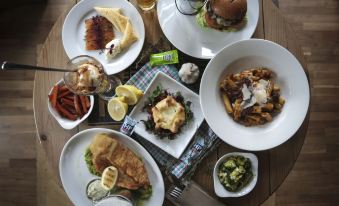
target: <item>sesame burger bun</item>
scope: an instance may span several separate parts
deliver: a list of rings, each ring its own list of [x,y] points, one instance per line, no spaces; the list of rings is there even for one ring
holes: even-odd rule
[[[214,13],[219,16],[222,17],[227,20],[241,20],[245,17],[247,10],[247,1],[245,0],[210,0],[211,2],[211,7]]]

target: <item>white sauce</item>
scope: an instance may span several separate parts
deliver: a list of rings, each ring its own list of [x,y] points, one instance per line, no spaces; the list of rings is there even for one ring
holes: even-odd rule
[[[108,193],[108,191],[104,189],[101,185],[101,180],[98,179],[90,183],[90,184],[87,189],[87,196],[91,199],[95,201],[99,200],[106,196]]]
[[[116,55],[120,53],[122,49],[121,48],[121,43],[119,39],[114,39],[108,43],[107,44],[104,51],[105,55],[107,60],[112,60]]]
[[[97,203],[95,206],[134,206],[129,202],[127,201],[117,197],[111,197],[104,199]]]

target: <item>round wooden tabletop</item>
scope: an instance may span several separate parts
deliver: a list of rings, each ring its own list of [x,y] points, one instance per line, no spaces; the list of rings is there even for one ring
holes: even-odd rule
[[[257,185],[252,192],[245,196],[240,198],[230,198],[218,199],[228,205],[258,205],[264,202],[280,185],[284,180],[292,168],[298,156],[304,141],[308,126],[309,112],[302,125],[293,137],[283,144],[273,149],[265,151],[255,152],[259,160],[259,172]],[[47,158],[51,166],[55,172],[55,181],[60,182],[58,172],[59,158],[63,147],[67,140],[79,131],[89,127],[86,122],[72,130],[63,130],[49,112],[47,107],[48,93],[54,84],[62,78],[62,74],[50,72],[36,72],[34,87],[33,101],[35,121],[38,135]],[[258,25],[255,33],[253,37],[265,39],[273,41],[283,46],[293,53],[301,63],[307,75],[305,63],[296,39],[295,34],[280,12],[270,0],[259,0],[260,4],[260,15]],[[38,65],[41,66],[63,68],[69,60],[62,45],[61,32],[64,20],[68,10],[56,22],[45,42],[38,58]],[[216,197],[213,189],[212,170],[215,163],[219,157],[226,153],[240,150],[223,143],[218,149],[203,160],[201,169],[197,170],[193,178],[201,186],[211,195]],[[145,25],[146,33],[146,37],[145,44],[155,44],[163,35],[158,22],[156,10],[147,13],[141,12]],[[118,128],[111,125],[104,125],[103,127],[116,129]],[[69,5],[69,9],[77,2],[74,2]],[[171,205],[167,200],[164,205]]]

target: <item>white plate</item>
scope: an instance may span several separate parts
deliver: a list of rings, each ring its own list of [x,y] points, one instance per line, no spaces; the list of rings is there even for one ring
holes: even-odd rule
[[[132,4],[125,0],[82,0],[72,8],[65,19],[62,31],[62,40],[65,51],[70,59],[80,55],[88,55],[96,58],[103,65],[106,72],[109,75],[117,73],[125,69],[132,64],[139,54],[143,46],[145,35],[145,31],[143,21],[137,9]],[[121,8],[124,15],[130,18],[132,24],[139,38],[139,39],[112,60],[111,61],[107,61],[104,54],[98,50],[94,51],[87,51],[85,48],[85,20],[99,14],[94,9],[94,7],[104,7]],[[115,29],[114,30],[115,36],[121,40],[122,34]]]
[[[202,77],[200,88],[200,100],[203,112],[207,122],[213,131],[225,142],[235,147],[246,150],[266,150],[277,146],[288,140],[298,129],[301,125],[307,113],[310,97],[308,80],[302,67],[298,61],[288,50],[277,44],[266,40],[256,39],[251,39],[237,42],[226,47],[209,62]],[[276,83],[281,87],[281,94],[286,100],[285,104],[282,109],[281,113],[274,117],[272,122],[259,126],[246,127],[234,121],[226,112],[225,107],[221,99],[220,94],[219,83],[226,73],[233,73],[260,66],[264,66],[270,68],[277,76]]]
[[[219,159],[216,164],[213,171],[214,189],[217,196],[222,197],[238,197],[243,196],[247,194],[251,191],[252,191],[255,186],[257,182],[258,176],[258,161],[257,157],[253,154],[252,153],[248,153],[232,152],[234,153],[230,153],[226,154]],[[234,155],[240,156],[238,155],[243,156],[250,159],[252,167],[253,178],[250,183],[239,191],[237,192],[233,192],[227,191],[221,183],[217,175],[217,172],[220,164],[224,161],[229,157],[232,156],[236,156]]]
[[[179,158],[189,143],[202,122],[204,118],[201,109],[198,95],[187,88],[172,78],[162,72],[158,72],[146,90],[144,95],[139,102],[134,108],[131,113],[130,116],[138,121],[134,131],[139,135],[174,157]],[[159,85],[161,85],[163,89],[167,89],[171,93],[181,92],[182,96],[184,97],[185,101],[192,101],[191,108],[194,115],[193,119],[186,125],[184,126],[179,134],[177,134],[174,140],[170,140],[166,138],[162,139],[156,136],[152,133],[146,130],[144,124],[139,120],[147,120],[148,115],[147,112],[143,111],[143,107],[145,106],[148,101],[148,98],[156,88]]]
[[[91,105],[87,113],[80,119],[75,120],[75,121],[67,119],[61,116],[52,106],[48,98],[47,99],[48,108],[53,117],[54,117],[61,127],[67,130],[73,129],[75,127],[85,120],[90,114],[92,112],[94,104],[94,99],[93,95],[89,95]],[[60,81],[55,84],[57,85],[64,85],[64,81],[62,80],[60,80]],[[53,87],[48,94],[50,95],[53,89]]]
[[[75,206],[91,206],[95,205],[86,197],[86,187],[89,182],[97,177],[89,172],[84,158],[85,150],[90,144],[95,135],[99,133],[112,133],[126,146],[136,153],[142,160],[145,164],[149,179],[152,186],[153,193],[149,200],[145,201],[143,205],[148,206],[155,206],[162,205],[164,198],[164,182],[159,168],[151,156],[139,143],[127,136],[119,132],[108,129],[100,128],[94,128],[79,132],[70,139],[65,145],[61,154],[59,165],[59,171],[62,183],[65,191]]]
[[[184,53],[197,58],[206,59],[211,59],[225,46],[240,40],[249,39],[253,34],[256,28],[259,16],[259,5],[258,0],[247,0],[247,24],[240,30],[233,32],[226,32],[208,28],[201,28],[197,23],[195,16],[187,16],[182,14],[176,9],[175,0],[158,0],[157,7],[157,11],[160,25],[165,35],[172,44]]]

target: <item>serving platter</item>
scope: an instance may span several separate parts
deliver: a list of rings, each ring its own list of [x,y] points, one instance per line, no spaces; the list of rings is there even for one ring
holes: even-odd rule
[[[88,55],[95,58],[103,65],[105,70],[108,75],[111,75],[122,71],[131,65],[138,56],[142,49],[145,38],[145,30],[143,21],[138,11],[130,2],[123,0],[82,0],[71,9],[65,19],[62,30],[62,42],[67,56],[71,59],[80,55]],[[97,15],[99,14],[94,9],[94,7],[100,7],[121,8],[124,15],[130,18],[132,25],[136,32],[139,39],[130,46],[117,55],[113,60],[107,61],[104,53],[99,50],[91,51],[87,51],[85,48],[85,20]],[[114,28],[114,35],[121,40],[122,34],[115,29]]]
[[[213,131],[225,142],[233,146],[241,149],[254,151],[271,149],[287,141],[299,128],[303,122],[308,110],[310,98],[309,84],[305,73],[301,65],[295,57],[287,50],[281,46],[268,40],[256,39],[250,39],[237,42],[226,47],[215,56],[208,64],[203,74],[200,86],[200,100],[203,113],[207,122]],[[280,87],[281,94],[286,100],[281,112],[273,118],[273,121],[263,125],[246,127],[234,121],[227,113],[220,94],[220,88],[219,84],[226,74],[235,73],[255,67],[266,67],[273,71],[276,75],[276,82]]]
[[[130,116],[138,122],[134,130],[136,133],[155,145],[169,154],[176,158],[179,158],[193,137],[195,133],[201,124],[204,118],[201,109],[198,95],[175,80],[162,72],[158,72],[155,76],[150,84],[145,91],[143,96],[138,103],[131,112]],[[164,89],[172,93],[180,92],[186,101],[192,102],[191,109],[194,115],[192,120],[188,124],[183,127],[181,132],[177,134],[173,140],[170,140],[166,138],[162,139],[158,137],[149,131],[147,131],[144,125],[140,120],[147,120],[148,114],[143,109],[147,102],[149,97],[152,93],[159,85]]]
[[[158,0],[157,7],[157,12],[160,25],[163,32],[170,42],[177,48],[184,53],[197,58],[204,59],[211,59],[224,47],[239,40],[250,39],[256,28],[259,16],[259,5],[258,0],[248,0],[247,3],[246,25],[242,28],[236,31],[220,31],[209,28],[201,28],[198,24],[195,16],[189,16],[181,14],[177,9],[175,4],[175,0]]]
[[[87,148],[96,134],[101,133],[106,133],[113,134],[117,139],[134,152],[141,158],[145,165],[152,188],[153,192],[151,198],[143,202],[143,205],[148,206],[156,206],[161,205],[164,200],[164,183],[162,175],[158,166],[150,154],[141,145],[131,138],[119,132],[113,130],[102,128],[93,128],[91,129],[83,130],[72,137],[65,145],[62,151],[59,163],[59,172],[63,187],[68,196],[74,205],[91,206],[94,204],[86,197],[86,187],[89,182],[94,179],[97,179],[98,177],[90,173],[85,162],[84,155]]]

